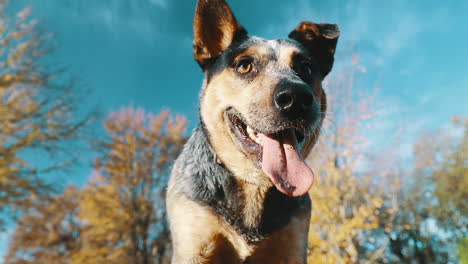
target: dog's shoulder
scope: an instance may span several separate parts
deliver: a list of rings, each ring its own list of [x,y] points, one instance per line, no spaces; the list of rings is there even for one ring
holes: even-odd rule
[[[205,203],[209,205],[215,200],[222,199],[226,190],[232,188],[235,183],[229,172],[222,166],[216,162],[216,156],[209,144],[206,132],[200,124],[193,131],[182,152],[175,162],[170,178],[168,188],[169,192],[173,192],[178,193],[198,202]]]

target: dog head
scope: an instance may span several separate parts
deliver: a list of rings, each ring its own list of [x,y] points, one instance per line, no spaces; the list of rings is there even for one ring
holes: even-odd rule
[[[303,160],[316,142],[326,109],[326,95],[320,83],[332,68],[339,31],[337,25],[306,22],[302,23],[290,33],[288,39],[268,40],[248,35],[247,31],[241,26],[224,0],[198,0],[194,23],[194,55],[206,76],[201,94],[200,109],[201,119],[209,138],[210,144],[224,165],[237,177],[245,181],[264,186],[274,185],[283,193],[293,196],[304,195],[313,183],[313,173]]]

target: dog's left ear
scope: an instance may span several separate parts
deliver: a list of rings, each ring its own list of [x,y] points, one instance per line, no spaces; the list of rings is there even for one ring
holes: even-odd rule
[[[296,29],[289,34],[289,38],[297,41],[305,47],[315,58],[319,64],[321,73],[323,79],[331,71],[334,61],[334,55],[338,38],[340,34],[338,26],[334,24],[317,24],[310,22],[302,22]]]
[[[225,51],[235,40],[245,37],[247,34],[246,30],[239,24],[227,3],[223,0],[198,0],[194,22],[194,57],[203,69],[215,58]]]

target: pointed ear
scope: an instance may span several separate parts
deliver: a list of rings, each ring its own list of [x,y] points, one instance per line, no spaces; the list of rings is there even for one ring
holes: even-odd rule
[[[289,34],[289,38],[296,40],[306,48],[316,59],[318,61],[323,79],[331,71],[334,61],[334,55],[337,42],[340,32],[338,26],[334,24],[317,24],[310,22],[302,22],[296,29]]]
[[[194,22],[194,57],[203,69],[216,57],[222,53],[237,39],[247,36],[247,32],[243,28],[236,19],[227,3],[223,0],[198,0]]]

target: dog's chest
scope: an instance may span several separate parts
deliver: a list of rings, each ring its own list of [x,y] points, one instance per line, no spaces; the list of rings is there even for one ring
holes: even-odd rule
[[[223,261],[222,263],[272,263],[271,261],[275,259],[275,263],[303,263],[303,259],[307,250],[308,225],[309,225],[310,212],[304,211],[292,217],[289,223],[267,235],[261,242],[255,243],[248,242],[245,238],[240,235],[231,227],[225,227],[219,230],[223,235],[229,241],[228,245],[232,246],[235,253],[232,258],[234,260],[230,262]],[[216,246],[221,247],[227,244],[219,243]],[[223,249],[218,251],[224,251]]]
[[[209,208],[225,222],[249,245],[255,245],[262,241],[271,233],[286,225],[297,212],[310,210],[310,198],[306,195],[299,197],[292,197],[284,195],[274,187],[264,188],[238,180],[230,171],[216,161],[215,155],[209,145],[207,137],[202,128],[198,127],[193,133],[182,154],[180,162],[182,174],[178,176],[184,178],[189,184],[183,192],[192,200]]]

